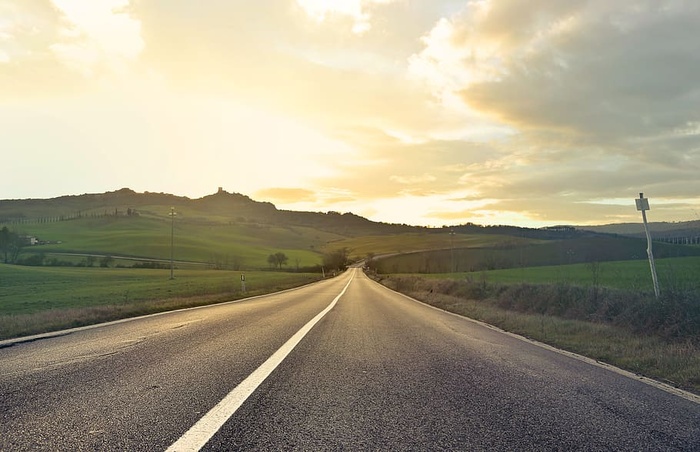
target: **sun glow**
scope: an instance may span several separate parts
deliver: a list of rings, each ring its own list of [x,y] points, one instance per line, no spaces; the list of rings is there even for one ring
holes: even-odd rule
[[[210,163],[211,176],[228,183],[236,191],[251,193],[266,187],[295,186],[309,186],[316,177],[333,178],[336,174],[329,163],[351,157],[354,152],[350,146],[330,138],[299,121],[267,111],[240,104],[215,100],[195,105],[196,115],[190,119],[191,127],[195,128],[197,141],[183,145],[177,136],[173,136],[172,147],[198,149],[209,155],[217,155],[217,161]],[[200,153],[183,152],[183,159],[177,163],[179,173],[186,173],[190,167],[199,165]],[[210,191],[211,181],[203,188]],[[175,123],[181,123],[187,121],[180,118]]]
[[[639,9],[624,2],[522,2],[491,0],[289,0],[286,7],[271,8],[267,2],[221,1],[207,3],[129,0],[0,0],[0,88],[0,132],[4,150],[21,158],[4,160],[0,191],[7,198],[45,197],[128,188],[200,197],[220,186],[284,208],[352,212],[377,220],[431,225],[462,222],[536,224],[550,220],[556,224],[637,220],[633,201],[642,190],[651,198],[654,221],[697,220],[700,166],[698,105],[693,24],[700,22],[700,10],[683,2],[639,2]]]
[[[298,5],[302,7],[308,16],[320,23],[325,21],[329,18],[335,16],[343,16],[351,18],[354,22],[352,29],[353,33],[360,34],[367,32],[371,27],[370,21],[371,15],[368,10],[371,6],[377,4],[386,4],[391,3],[396,0],[337,0],[333,1],[321,0],[297,0]]]
[[[94,67],[106,62],[112,69],[121,69],[124,60],[132,60],[140,54],[144,47],[144,43],[141,37],[141,24],[126,13],[125,8],[129,6],[129,0],[95,0],[88,2],[78,2],[67,0],[51,0],[56,8],[63,14],[64,24],[60,29],[61,41],[55,43],[50,46],[51,51],[66,65],[87,76],[93,75]]]

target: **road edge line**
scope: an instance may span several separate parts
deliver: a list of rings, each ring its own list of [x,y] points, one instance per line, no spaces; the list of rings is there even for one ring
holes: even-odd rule
[[[369,277],[366,278],[372,282],[411,301],[441,312],[454,316],[504,334],[539,347],[586,363],[618,374],[643,383],[694,403],[700,404],[700,396],[693,393],[656,380],[615,366],[611,364],[600,361],[566,350],[514,333],[510,332],[488,323],[434,306],[387,287]]]
[[[178,308],[174,309],[118,319],[76,327],[25,336],[21,336],[10,338],[0,340],[0,349],[37,341],[46,339],[50,339],[88,330],[111,326],[134,321],[181,312],[191,311],[232,304],[240,303],[300,290],[316,284],[324,283],[330,279],[323,279],[298,286],[289,288],[279,291],[261,294],[243,298],[218,302],[195,306]]]

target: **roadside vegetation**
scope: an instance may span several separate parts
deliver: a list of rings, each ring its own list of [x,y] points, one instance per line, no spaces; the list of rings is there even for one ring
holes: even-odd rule
[[[308,273],[257,271],[248,272],[212,270],[177,270],[173,280],[169,280],[169,270],[157,269],[95,268],[44,268],[13,266],[0,264],[0,339],[29,335],[175,309],[203,305],[274,292],[316,281],[321,279],[321,273]],[[241,274],[245,275],[246,292],[242,291]]]
[[[657,261],[662,277],[662,296],[656,299],[649,283],[642,283],[642,278],[650,280],[648,262],[643,261],[517,269],[456,274],[432,275],[375,275],[382,284],[439,308],[485,322],[511,332],[601,361],[700,394],[700,281],[696,278],[700,271],[700,258],[676,258]]]
[[[190,306],[202,305],[280,290],[314,281],[341,271],[349,262],[362,260],[383,284],[434,305],[566,349],[700,393],[700,246],[692,246],[700,235],[693,223],[682,224],[684,241],[665,232],[666,241],[685,244],[654,243],[662,295],[658,301],[653,294],[644,239],[597,233],[564,226],[538,229],[467,224],[453,227],[429,228],[373,222],[353,214],[282,211],[269,203],[256,202],[243,195],[223,191],[198,199],[124,189],[113,192],[62,197],[49,200],[0,200],[0,339],[21,336]],[[168,279],[172,251],[176,273],[175,280]],[[247,292],[242,291],[240,274],[245,272]]]

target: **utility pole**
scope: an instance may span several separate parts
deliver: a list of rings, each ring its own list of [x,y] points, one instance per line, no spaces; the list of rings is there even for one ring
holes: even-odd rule
[[[648,199],[643,197],[643,193],[640,193],[640,197],[635,200],[637,210],[642,212],[643,222],[647,239],[647,252],[649,260],[653,282],[655,295],[657,299],[660,297],[660,293],[657,275],[652,250],[652,241],[647,222],[646,211],[650,209]]]
[[[169,215],[171,216],[171,237],[170,258],[170,280],[174,280],[174,218],[176,214],[174,207],[171,207],[171,211]]]

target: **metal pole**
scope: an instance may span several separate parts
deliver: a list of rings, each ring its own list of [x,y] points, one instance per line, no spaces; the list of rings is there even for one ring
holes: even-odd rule
[[[650,210],[648,199],[643,198],[643,193],[640,193],[640,198],[636,200],[637,210],[641,211],[642,213],[643,222],[647,239],[647,250],[653,282],[655,295],[657,299],[660,297],[660,292],[658,280],[655,265],[652,249],[652,241],[647,222],[646,210]]]
[[[171,221],[171,237],[170,258],[170,280],[174,279],[174,218],[175,214],[174,207],[171,207],[171,213],[170,211]]]

